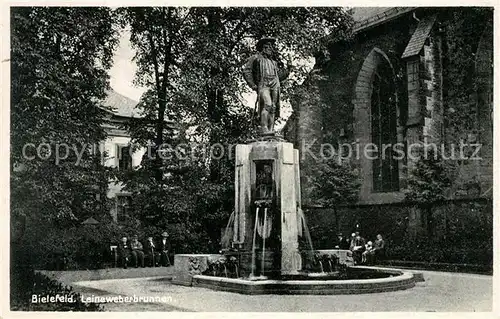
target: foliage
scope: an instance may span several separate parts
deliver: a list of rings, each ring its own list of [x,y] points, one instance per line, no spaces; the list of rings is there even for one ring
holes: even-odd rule
[[[418,158],[407,180],[407,188],[405,191],[405,199],[409,201],[425,205],[445,199],[445,192],[451,183],[450,178],[452,166],[452,163],[445,162],[440,153],[434,147],[428,147],[424,145],[418,149]]]
[[[239,278],[238,265],[238,258],[234,256],[227,256],[215,259],[208,258],[207,263],[207,269],[202,273],[205,275],[217,277]]]
[[[32,7],[11,7],[11,181],[10,197],[11,243],[11,300],[13,309],[24,310],[96,311],[99,307],[80,303],[77,294],[55,282],[33,273],[33,267],[54,251],[65,252],[64,238],[52,235],[61,228],[70,228],[64,232],[72,238],[71,228],[90,216],[99,219],[110,211],[106,199],[108,174],[99,157],[91,156],[89,150],[91,145],[97,144],[106,137],[103,125],[106,112],[101,104],[109,87],[107,71],[110,67],[114,49],[117,43],[117,33],[114,27],[114,17],[110,8]],[[31,304],[31,294],[73,294],[78,302],[72,304],[54,303],[48,304]],[[96,234],[87,234],[87,239],[99,239]]]
[[[237,113],[241,113],[242,103],[241,94],[246,91],[241,76],[241,67],[250,54],[254,52],[253,43],[250,39],[257,39],[265,35],[278,37],[281,51],[297,59],[308,57],[325,47],[326,43],[345,37],[349,34],[352,22],[350,16],[341,8],[181,8],[125,8],[121,10],[123,24],[131,28],[131,41],[136,52],[135,61],[139,64],[135,82],[149,89],[143,100],[143,114],[155,128],[153,136],[148,136],[158,145],[163,139],[162,129],[165,129],[163,120],[167,118],[196,126],[196,133],[210,135],[220,125],[225,125],[224,117],[229,120]],[[295,71],[296,81],[287,81],[297,86],[299,78],[305,75],[305,68]],[[248,130],[248,124],[241,129]]]
[[[110,249],[110,244],[117,244],[122,235],[126,235],[130,236],[137,232],[120,228],[109,220],[101,220],[100,224],[94,225],[80,225],[72,227],[57,227],[50,223],[41,221],[29,223],[26,228],[26,233],[23,239],[17,243],[22,250],[30,252],[27,258],[27,263],[38,269],[58,270],[73,269],[92,269],[103,268],[105,264],[112,261]]]
[[[316,163],[316,168],[317,172],[313,178],[312,185],[312,195],[319,204],[325,207],[334,207],[343,204],[352,203],[357,201],[359,190],[361,183],[357,174],[348,163],[342,162],[336,159],[331,160],[321,160]]]
[[[176,252],[201,252],[209,250],[214,251],[218,250],[220,231],[232,208],[233,188],[232,183],[229,179],[234,168],[220,165],[219,169],[222,173],[219,182],[209,181],[206,167],[197,163],[179,163],[180,168],[169,168],[169,176],[165,178],[164,185],[159,185],[152,175],[152,171],[146,166],[132,173],[133,175],[128,181],[127,187],[134,191],[134,200],[131,208],[134,217],[142,221],[143,226],[155,227],[158,231],[167,230],[170,234],[171,240]],[[207,234],[210,230],[211,237]]]
[[[432,203],[433,218],[437,223],[432,224],[431,236],[425,234],[419,230],[420,226],[413,216],[419,211],[425,213],[421,208],[411,203],[361,206],[342,206],[337,208],[336,221],[331,208],[326,209],[322,208],[311,209],[308,213],[308,220],[312,238],[315,249],[330,249],[334,246],[336,238],[336,232],[341,231],[346,235],[354,230],[353,225],[360,221],[360,232],[366,240],[375,240],[376,234],[382,234],[385,241],[388,259],[398,260],[450,263],[463,263],[491,265],[493,254],[493,210],[492,201],[466,199],[468,200],[449,200]],[[337,223],[341,228],[336,228]]]
[[[114,48],[117,42],[117,35],[111,10],[107,8],[20,7],[11,9],[12,36],[11,53],[12,87],[11,102],[11,204],[13,218],[35,217],[66,223],[90,216],[95,210],[105,210],[104,203],[96,201],[96,194],[105,199],[107,174],[99,159],[89,155],[89,146],[101,142],[106,136],[103,126],[105,113],[99,101],[104,99],[108,83],[107,71],[110,67]],[[68,154],[65,160],[66,149],[59,145],[61,158],[56,158],[57,144],[68,146]],[[43,147],[39,149],[41,155],[37,156],[35,149],[44,143]],[[24,146],[28,146],[25,153],[23,157]]]
[[[12,276],[12,287],[16,287],[11,291],[11,310],[14,311],[103,311],[103,309],[99,304],[93,303],[86,303],[82,302],[80,294],[75,292],[72,288],[64,285],[40,273],[35,273],[33,270],[21,276]],[[44,297],[48,295],[53,296],[59,295],[75,302],[59,302],[37,303],[32,303],[32,295]],[[25,287],[25,289],[14,289],[20,287]]]
[[[492,129],[494,123],[483,123],[489,120],[493,111],[493,104],[481,104],[481,95],[485,85],[490,86],[489,91],[493,91],[493,80],[491,79],[484,83],[487,71],[479,69],[481,62],[489,63],[491,77],[493,73],[493,61],[480,61],[484,55],[484,51],[480,50],[480,44],[490,43],[489,47],[493,48],[493,8],[481,8],[454,8],[445,14],[446,18],[441,26],[443,32],[443,49],[445,54],[443,62],[443,92],[444,122],[446,143],[450,144],[449,148],[460,143],[482,143],[482,155],[486,154],[491,151],[492,145],[487,136],[493,133],[484,131]],[[475,189],[480,190],[480,184],[478,180],[464,182],[461,169],[457,169],[457,173],[452,184],[465,189]],[[458,160],[456,166],[470,166],[472,161],[466,160]],[[472,152],[466,152],[465,156],[470,156]],[[464,178],[469,178],[467,173]],[[494,53],[490,52],[492,58]]]
[[[405,196],[405,200],[418,204],[424,211],[423,219],[426,225],[427,233],[431,237],[433,234],[435,220],[432,207],[433,203],[446,199],[446,191],[451,185],[451,170],[453,162],[445,162],[438,150],[424,145],[417,151],[419,156],[407,179],[407,189],[404,190]]]
[[[133,209],[135,216],[145,224],[165,228],[172,224],[182,228],[178,235],[188,241],[178,241],[181,250],[196,251],[205,249],[218,250],[221,231],[232,209],[234,194],[233,185],[234,157],[226,156],[234,144],[243,142],[252,135],[253,114],[251,109],[244,106],[242,94],[248,92],[241,77],[241,68],[246,59],[254,52],[254,40],[266,36],[278,37],[280,51],[285,53],[289,59],[309,57],[324,48],[328,42],[348,35],[352,21],[343,8],[269,8],[237,7],[213,8],[153,7],[149,8],[124,8],[119,10],[123,25],[130,28],[132,44],[136,53],[135,57],[138,67],[136,82],[148,89],[141,100],[143,120],[130,123],[133,140],[143,145],[152,144],[151,149],[156,158],[144,158],[141,167],[134,172],[122,177],[134,199]],[[167,142],[172,148],[191,142],[203,143],[209,150],[186,150],[186,154],[203,155],[182,159],[178,156],[167,159],[161,158],[160,145]],[[295,87],[305,74],[305,69],[297,69],[284,89]],[[210,156],[210,146],[216,143],[224,147],[224,156],[217,160]],[[166,119],[174,121],[176,128],[170,129]]]
[[[392,260],[413,261],[417,262],[440,263],[474,264],[487,265],[491,265],[493,258],[493,247],[490,245],[480,247],[456,246],[452,245],[443,247],[442,243],[436,243],[431,241],[427,238],[423,238],[416,243],[403,242],[398,243],[391,247],[388,258]]]
[[[444,37],[447,54],[446,64],[443,70],[443,76],[445,83],[443,90],[447,98],[444,99],[447,125],[447,134],[450,141],[455,143],[466,138],[468,133],[477,133],[478,126],[477,119],[477,112],[473,98],[477,90],[477,82],[479,78],[475,72],[478,44],[484,31],[488,24],[492,24],[493,18],[493,10],[490,8],[456,8],[447,11],[445,20],[441,28],[446,32]],[[490,41],[494,41],[492,37]]]

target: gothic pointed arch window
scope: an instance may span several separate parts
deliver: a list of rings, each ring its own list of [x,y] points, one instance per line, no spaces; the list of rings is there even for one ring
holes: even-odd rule
[[[377,152],[374,152],[372,165],[373,175],[373,192],[390,192],[399,190],[399,170],[393,147],[398,143],[397,138],[397,100],[395,80],[391,67],[387,61],[381,58],[373,75],[371,102],[371,141],[376,147]]]

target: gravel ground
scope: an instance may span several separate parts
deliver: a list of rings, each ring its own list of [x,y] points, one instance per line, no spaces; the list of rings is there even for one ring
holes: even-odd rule
[[[104,305],[106,311],[201,311],[212,312],[216,311],[267,312],[335,312],[394,311],[465,312],[482,311],[487,312],[492,311],[492,290],[493,276],[426,271],[418,271],[424,274],[425,282],[417,284],[414,288],[402,291],[355,295],[300,296],[265,295],[250,296],[226,292],[213,291],[209,289],[188,287],[172,285],[168,277],[158,277],[77,281],[72,284],[77,291],[81,292],[84,297],[98,296],[128,296],[163,297],[165,301],[154,303],[139,302],[121,303],[108,303]]]

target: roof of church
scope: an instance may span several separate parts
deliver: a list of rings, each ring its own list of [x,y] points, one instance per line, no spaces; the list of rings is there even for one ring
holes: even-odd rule
[[[106,98],[102,104],[112,108],[112,113],[115,115],[125,117],[138,117],[138,113],[135,107],[138,103],[138,102],[127,97],[111,89],[109,90]]]
[[[393,19],[403,14],[411,11],[415,9],[415,7],[355,7],[353,9],[352,16],[355,22],[354,27],[354,31],[357,32],[367,28],[375,26]]]
[[[401,58],[405,58],[419,54],[431,30],[436,19],[436,15],[432,15],[424,18],[420,21],[407,46]]]

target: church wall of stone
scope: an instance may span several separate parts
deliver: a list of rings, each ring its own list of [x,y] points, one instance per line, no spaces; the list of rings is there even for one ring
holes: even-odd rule
[[[477,104],[478,108],[478,122],[482,123],[478,133],[478,142],[482,144],[480,154],[481,158],[480,177],[481,188],[484,193],[492,193],[493,178],[492,174],[493,168],[493,92],[494,85],[493,80],[493,30],[492,23],[488,23],[480,40],[477,52],[476,73],[478,80]]]
[[[398,97],[398,141],[403,140],[408,145],[424,141],[433,142],[438,145],[448,142],[446,134],[446,116],[443,71],[445,55],[443,34],[437,21],[418,54],[403,59],[402,54],[419,22],[410,14],[356,35],[353,41],[334,45],[330,50],[331,61],[321,67],[321,76],[317,76],[314,85],[319,94],[319,99],[306,98],[295,102],[293,120],[287,126],[289,136],[301,153],[301,175],[304,205],[313,205],[309,183],[315,172],[315,159],[309,151],[319,157],[321,143],[337,144],[348,143],[352,144],[369,142],[371,138],[370,101],[373,72],[383,58],[390,63],[397,81],[396,89]],[[485,159],[472,165],[462,165],[460,172],[462,178],[454,181],[452,192],[461,187],[459,184],[476,179],[480,181],[482,191],[490,190],[492,183],[492,147],[493,143],[491,114],[492,110],[492,35],[491,31],[480,39],[478,49],[475,75],[479,80],[477,97],[472,97],[473,107],[477,107],[477,118],[479,131],[473,136],[482,143],[481,155]],[[406,185],[406,179],[414,163],[407,158],[399,163],[400,192],[374,193],[371,185],[372,175],[371,162],[354,158],[351,162],[356,168],[363,181],[361,188],[359,204],[379,204],[399,202],[405,199],[402,192]],[[467,197],[479,195],[465,193]],[[314,142],[313,147],[306,147]]]
[[[296,109],[294,123],[289,125],[289,136],[295,135],[295,143],[301,153],[301,161],[303,193],[302,197],[305,205],[312,204],[308,182],[315,173],[314,168],[315,158],[303,150],[311,150],[314,155],[320,156],[320,143],[335,145],[350,143],[353,149],[359,144],[371,141],[370,115],[370,105],[371,83],[373,73],[381,59],[387,59],[393,69],[394,75],[401,78],[405,68],[404,62],[399,58],[410,36],[407,24],[408,18],[404,17],[381,27],[383,31],[361,33],[351,42],[332,47],[330,51],[331,60],[324,68],[322,74],[326,77],[318,79],[315,83],[319,89],[320,101],[304,99],[295,103]],[[352,162],[364,180],[360,194],[365,203],[380,203],[397,200],[402,200],[402,194],[386,193],[373,194],[371,190],[371,163],[353,157]],[[397,85],[398,103],[401,109],[406,110],[407,100],[406,91],[402,79]],[[306,145],[314,145],[308,149]],[[402,129],[399,134],[403,134]]]
[[[456,127],[449,125],[445,126],[445,138],[447,143],[457,145],[461,142],[477,146],[465,147],[465,156],[471,156],[478,146],[481,150],[475,155],[481,159],[466,159],[458,161],[452,186],[449,191],[449,195],[457,198],[464,197],[491,197],[493,182],[493,119],[492,115],[493,109],[493,39],[492,18],[484,21],[481,26],[485,28],[475,30],[478,35],[477,42],[471,44],[475,58],[475,64],[470,73],[472,77],[470,85],[473,89],[473,93],[460,105],[456,105],[450,100],[445,111],[452,110],[469,113],[470,121],[466,128],[460,129],[461,137],[457,140],[457,133],[453,131]],[[446,112],[444,119],[446,123]]]

